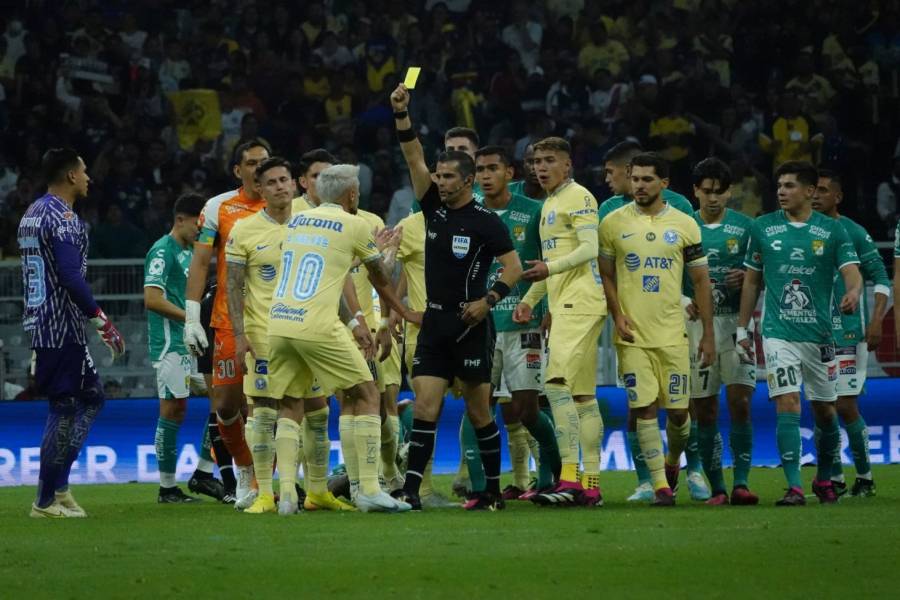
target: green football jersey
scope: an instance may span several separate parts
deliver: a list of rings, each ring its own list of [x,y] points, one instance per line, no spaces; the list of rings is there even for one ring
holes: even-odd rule
[[[154,243],[146,256],[144,271],[144,287],[156,287],[162,289],[164,298],[179,308],[184,309],[187,277],[193,251],[192,246],[182,247],[171,235],[167,234]],[[184,323],[168,319],[152,311],[148,311],[148,342],[151,361],[160,360],[165,354],[172,352],[187,354],[183,339]]]
[[[541,203],[521,195],[513,194],[506,208],[494,211],[509,230],[511,239],[524,268],[528,269],[526,260],[539,260],[541,256],[541,244],[539,231],[541,212]],[[531,322],[524,324],[514,323],[512,319],[513,311],[530,286],[529,282],[522,280],[512,287],[510,293],[491,310],[496,331],[500,332],[539,328],[545,309],[546,298],[533,310]],[[492,263],[488,279],[488,288],[499,276],[503,266],[495,259]]]
[[[891,282],[887,275],[885,266],[871,236],[857,223],[842,215],[837,221],[845,228],[860,262],[860,268],[864,281],[872,281],[875,285],[875,292],[890,296]],[[861,294],[859,311],[849,315],[841,314],[840,303],[846,291],[843,278],[837,273],[834,282],[834,290],[832,306],[832,320],[835,342],[839,346],[855,345],[865,339],[865,328],[868,321],[868,305],[865,291]]]
[[[849,264],[858,264],[859,260],[845,229],[835,220],[814,211],[805,223],[791,223],[782,209],[759,217],[753,222],[744,264],[748,268],[763,272],[765,291],[762,330],[762,336],[793,342],[833,343],[831,308],[834,279],[840,268]]]
[[[693,215],[693,207],[688,199],[684,196],[667,188],[662,190],[662,199],[674,208],[688,215]],[[608,214],[632,201],[632,198],[622,195],[616,195],[605,200],[600,206],[598,210],[598,215],[599,221],[602,221]]]
[[[702,242],[708,261],[715,315],[734,315],[739,312],[740,302],[740,290],[729,289],[724,282],[729,270],[742,268],[753,220],[742,213],[727,208],[721,223],[708,224],[703,221],[698,210],[693,215],[701,230]],[[693,288],[690,278],[685,278],[685,295],[693,298]]]
[[[893,252],[894,258],[900,258],[900,222],[898,222],[895,233],[894,254]]]

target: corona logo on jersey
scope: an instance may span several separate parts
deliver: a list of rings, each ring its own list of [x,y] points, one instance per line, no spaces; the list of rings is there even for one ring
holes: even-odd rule
[[[292,218],[288,225],[289,228],[296,228],[302,226],[325,229],[341,233],[343,230],[343,223],[334,220],[315,217],[310,217],[306,216],[301,213]]]

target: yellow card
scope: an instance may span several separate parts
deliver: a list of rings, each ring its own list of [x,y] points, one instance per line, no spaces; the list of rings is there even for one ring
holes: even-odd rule
[[[404,83],[405,87],[409,89],[414,89],[418,78],[421,71],[421,67],[409,67],[405,78]]]

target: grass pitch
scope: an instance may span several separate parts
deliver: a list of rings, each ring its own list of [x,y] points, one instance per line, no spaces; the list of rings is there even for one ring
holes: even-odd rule
[[[893,597],[900,583],[897,549],[900,545],[900,465],[875,468],[878,497],[864,499],[846,498],[838,506],[820,506],[813,497],[806,508],[774,508],[773,503],[784,491],[781,470],[755,469],[750,479],[762,502],[759,507],[709,507],[683,499],[675,509],[656,509],[624,502],[634,485],[633,473],[603,473],[604,508],[554,509],[513,501],[503,513],[473,513],[451,509],[401,515],[312,513],[286,518],[244,515],[210,500],[198,505],[156,505],[156,486],[144,484],[78,486],[72,489],[91,517],[83,520],[43,520],[27,518],[34,487],[0,488],[0,598],[262,598],[274,593],[283,598],[478,598],[492,596],[520,598],[601,597],[731,598],[740,597]],[[440,477],[438,486],[449,493],[450,477]],[[814,472],[802,470],[807,486]]]

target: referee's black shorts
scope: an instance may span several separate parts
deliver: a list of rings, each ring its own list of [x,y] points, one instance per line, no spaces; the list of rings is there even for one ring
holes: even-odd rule
[[[490,314],[478,324],[470,328],[463,322],[457,312],[427,308],[424,314],[423,321],[418,337],[412,369],[412,377],[423,376],[431,376],[446,379],[451,386],[456,378],[466,383],[490,383],[496,334]]]

